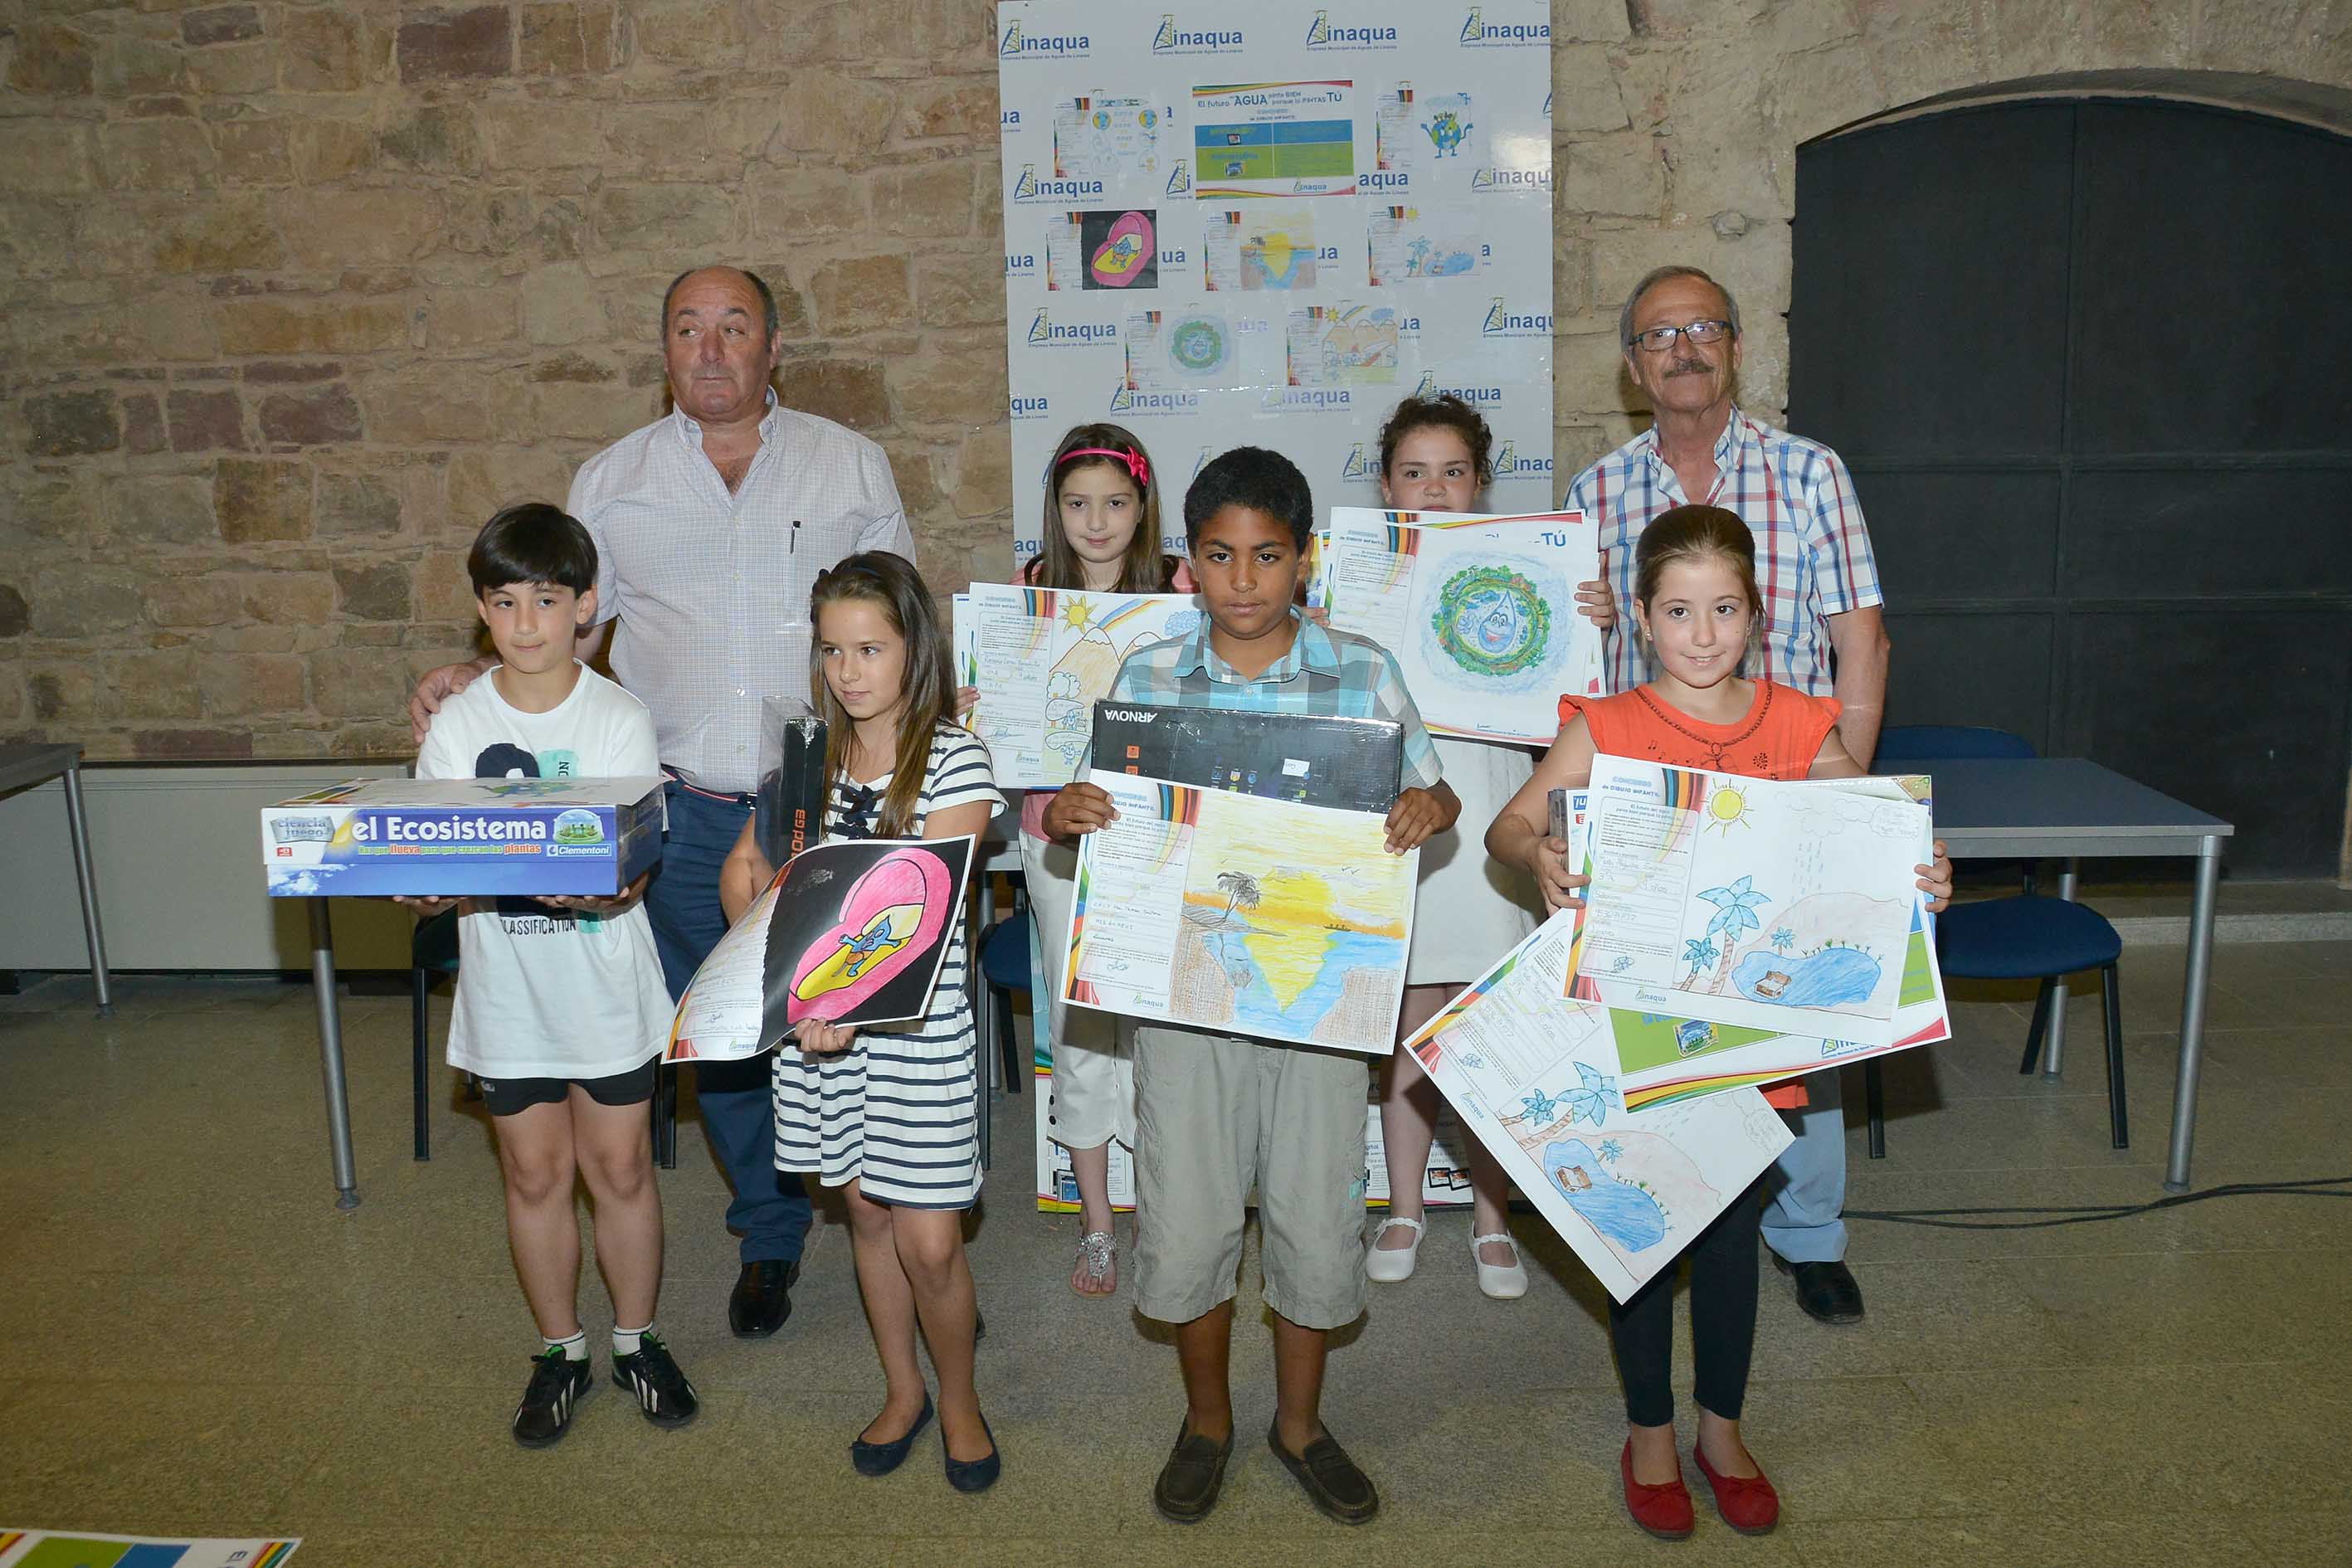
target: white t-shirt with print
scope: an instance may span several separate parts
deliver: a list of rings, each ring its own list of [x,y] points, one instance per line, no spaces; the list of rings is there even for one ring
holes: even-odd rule
[[[459,910],[460,963],[447,1048],[449,1065],[488,1078],[601,1079],[638,1067],[663,1047],[673,1013],[646,913],[641,903],[614,918],[589,919],[530,900],[466,900]],[[551,711],[532,714],[513,708],[499,695],[494,674],[481,677],[441,706],[419,753],[416,773],[425,778],[647,776],[660,771],[653,722],[645,706],[617,684],[583,666],[572,693]]]

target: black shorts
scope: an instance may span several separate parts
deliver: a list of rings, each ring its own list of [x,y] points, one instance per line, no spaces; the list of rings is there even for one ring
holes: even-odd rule
[[[567,1100],[569,1086],[577,1082],[597,1103],[616,1108],[648,1102],[655,1090],[659,1059],[656,1056],[637,1068],[600,1079],[522,1078],[482,1079],[478,1079],[488,1110],[494,1116],[514,1115],[534,1105],[560,1103]]]

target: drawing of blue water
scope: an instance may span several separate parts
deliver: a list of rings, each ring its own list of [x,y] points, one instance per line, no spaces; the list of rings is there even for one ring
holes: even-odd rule
[[[1663,1213],[1655,1200],[1645,1190],[1610,1174],[1594,1151],[1580,1138],[1547,1144],[1543,1156],[1544,1172],[1579,1215],[1591,1224],[1601,1234],[1629,1253],[1639,1252],[1664,1240],[1665,1233]],[[1576,1178],[1562,1182],[1562,1172],[1576,1171],[1591,1184],[1580,1187]]]
[[[1735,964],[1731,980],[1740,994],[1751,1000],[1786,1006],[1829,1006],[1864,1002],[1874,993],[1883,969],[1877,958],[1859,950],[1836,946],[1804,958],[1787,957],[1764,950],[1751,950]]]
[[[1263,972],[1238,933],[1211,936],[1207,938],[1235,986],[1235,1022],[1237,1032],[1307,1036],[1341,999],[1349,973],[1360,969],[1395,969],[1402,960],[1400,946],[1394,940],[1353,931],[1328,931],[1322,933],[1326,946],[1316,976],[1287,1010],[1281,1007]]]

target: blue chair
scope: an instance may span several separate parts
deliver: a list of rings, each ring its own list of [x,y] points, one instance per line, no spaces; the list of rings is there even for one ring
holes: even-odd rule
[[[2040,1058],[2057,978],[2087,970],[2099,970],[2102,979],[2112,1146],[2119,1151],[2129,1146],[2117,970],[2123,942],[2112,924],[2084,904],[2037,895],[2031,867],[2024,868],[2022,894],[2007,898],[1955,904],[1936,919],[1938,959],[1947,976],[1989,979],[2037,979],[2041,984],[2019,1074],[2030,1074]],[[1879,773],[1914,768],[1932,773],[1937,761],[2031,758],[2037,753],[2022,737],[1993,728],[1906,725],[1885,730],[1880,736],[1873,764]],[[1878,1059],[1866,1062],[1870,1157],[1884,1158],[1883,1088]]]
[[[1013,994],[1028,994],[1031,989],[1030,950],[1032,920],[1024,900],[1017,901],[1014,912],[988,930],[981,944],[981,971],[989,996],[990,1036],[1002,1058],[1003,1085],[1007,1093],[1021,1094],[1024,1072],[1020,1070],[1012,1000]]]

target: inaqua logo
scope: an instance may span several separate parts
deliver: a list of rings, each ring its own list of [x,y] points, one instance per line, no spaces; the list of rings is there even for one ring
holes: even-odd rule
[[[1550,167],[1547,166],[1539,169],[1512,169],[1484,167],[1474,171],[1470,188],[1475,193],[1546,191],[1551,187],[1552,176]]]
[[[1118,342],[1118,328],[1109,323],[1052,323],[1047,310],[1040,308],[1028,331],[1026,341],[1032,346],[1056,348],[1108,346]]]
[[[1367,172],[1358,175],[1358,189],[1364,193],[1404,192],[1411,183],[1407,172],[1393,171],[1390,172]]]
[[[1501,387],[1439,384],[1433,372],[1424,371],[1412,395],[1424,400],[1451,395],[1482,412],[1500,409],[1506,398]]]
[[[1000,57],[1005,58],[1066,58],[1086,57],[1090,47],[1088,37],[1081,34],[1051,35],[1025,33],[1017,19],[1007,25],[1000,47]]]
[[[1165,188],[1165,195],[1171,197],[1189,195],[1192,190],[1190,163],[1181,159],[1176,161]]]
[[[1239,29],[1191,29],[1180,26],[1173,12],[1163,14],[1151,43],[1151,53],[1155,55],[1184,54],[1196,55],[1234,53],[1244,48],[1244,36]]]
[[[1034,277],[1038,271],[1038,257],[1034,253],[1015,253],[1008,252],[1005,256],[1005,276],[1009,278]]]
[[[1307,32],[1305,46],[1311,49],[1330,48],[1391,49],[1397,47],[1398,30],[1391,26],[1331,26],[1328,19],[1328,9],[1318,7]]]
[[[1013,198],[1015,203],[1056,203],[1074,199],[1100,198],[1106,189],[1101,180],[1051,178],[1039,179],[1035,174],[1034,163],[1024,163],[1013,189]]]
[[[1115,389],[1109,403],[1109,412],[1115,415],[1139,415],[1182,416],[1196,415],[1200,410],[1199,393],[1188,391],[1167,392],[1137,390],[1121,382]]]
[[[1493,298],[1490,307],[1482,322],[1481,335],[1487,338],[1507,337],[1550,337],[1553,329],[1552,317],[1548,313],[1513,313],[1501,295]]]
[[[1340,477],[1343,482],[1377,480],[1378,475],[1375,464],[1369,458],[1363,442],[1352,443],[1350,449],[1343,462]]]
[[[1275,412],[1284,411],[1305,412],[1345,411],[1351,407],[1351,391],[1343,387],[1307,387],[1292,386],[1268,388],[1261,403],[1261,411]]]
[[[1006,109],[1001,111],[1000,121],[1001,129],[1016,129],[1022,124],[1022,117],[1018,109]]]
[[[1551,458],[1519,457],[1516,452],[1515,441],[1506,439],[1493,457],[1492,470],[1496,479],[1511,478],[1528,479],[1551,475],[1555,468]]]
[[[1460,44],[1472,47],[1528,47],[1538,45],[1549,47],[1551,36],[1549,22],[1517,24],[1488,24],[1482,22],[1481,6],[1472,5],[1458,36]]]
[[[1034,396],[1013,396],[1010,404],[1010,417],[1014,420],[1043,418],[1050,417],[1050,402],[1048,396],[1041,395]]]

